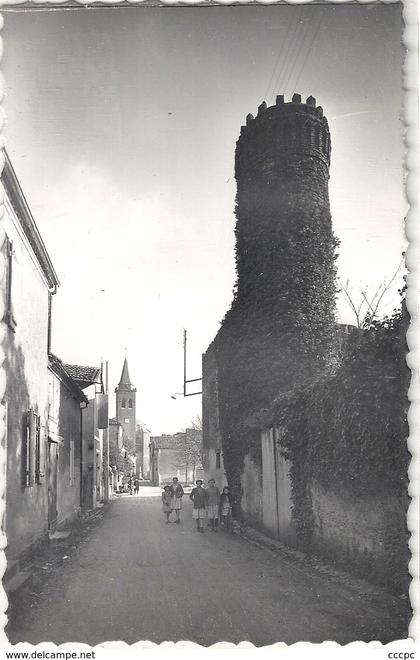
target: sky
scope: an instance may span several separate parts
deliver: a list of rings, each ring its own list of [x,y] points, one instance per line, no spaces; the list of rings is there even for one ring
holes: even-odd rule
[[[39,11],[5,10],[3,73],[6,79],[7,149],[25,195],[62,284],[53,300],[53,351],[66,362],[94,365],[108,359],[110,393],[117,386],[126,350],[131,378],[137,389],[137,415],[154,434],[172,433],[186,427],[201,410],[201,396],[170,398],[182,389],[182,330],[188,330],[187,378],[201,377],[201,355],[213,339],[230,304],[235,280],[234,248],[235,202],[234,152],[241,125],[263,100],[273,104],[276,93],[314,95],[328,119],[332,138],[330,199],[334,230],[340,241],[338,264],[340,281],[349,281],[355,300],[366,285],[372,293],[397,270],[405,246],[403,222],[407,207],[403,184],[403,143],[401,68],[403,59],[401,5],[380,3],[373,5],[310,5],[189,7],[132,7]],[[383,313],[390,311],[398,302],[398,281],[384,300]],[[339,296],[338,321],[353,323],[352,312]]]

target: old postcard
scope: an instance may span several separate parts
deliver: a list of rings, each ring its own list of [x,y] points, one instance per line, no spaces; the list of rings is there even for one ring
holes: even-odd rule
[[[413,88],[408,70],[402,4],[204,5],[132,4],[112,7],[72,3],[3,5],[3,73],[5,80],[4,212],[1,223],[3,306],[2,454],[4,465],[5,604],[9,645],[80,642],[93,647],[108,641],[193,642],[207,648],[221,641],[263,647],[282,642],[409,642],[411,633],[409,489],[407,332],[416,288],[414,252],[404,230],[410,207],[410,164],[404,161],[411,139],[406,89]],[[410,349],[417,346],[413,329]]]

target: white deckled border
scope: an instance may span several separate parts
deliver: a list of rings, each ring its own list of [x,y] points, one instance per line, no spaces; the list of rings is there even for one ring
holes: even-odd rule
[[[0,520],[2,524],[5,511],[5,492],[6,480],[5,476],[7,467],[5,441],[6,443],[6,409],[4,401],[6,386],[6,371],[4,366],[5,354],[3,346],[6,330],[6,325],[4,321],[5,309],[5,276],[6,272],[4,251],[0,249],[0,375]],[[8,641],[4,631],[7,621],[6,611],[8,602],[6,594],[2,584],[0,590],[0,643],[2,646]],[[6,556],[4,550],[7,544],[6,537],[1,523],[0,536],[0,574],[2,578],[6,569]],[[2,222],[4,214],[4,189],[0,183],[0,246],[4,245],[5,234]],[[0,107],[0,174],[4,166],[4,156],[2,151],[4,144],[2,135],[5,119],[2,107]],[[5,87],[3,78],[0,73],[0,105],[4,97]],[[0,35],[0,61],[3,54],[3,40]],[[0,14],[0,31],[3,26],[3,18]]]
[[[420,496],[420,254],[420,234],[419,83],[419,34],[420,0],[403,0],[403,12],[404,24],[403,42],[407,50],[403,69],[405,140],[407,149],[405,163],[407,173],[406,190],[409,207],[406,223],[406,233],[409,244],[406,254],[407,278],[406,304],[412,320],[407,335],[408,352],[407,363],[412,372],[408,396],[410,402],[408,447],[412,457],[409,468],[409,493],[411,500],[407,520],[408,528],[411,533],[410,548],[412,556],[408,567],[411,575],[410,596],[413,612],[413,616],[409,630],[409,637],[419,643],[420,639],[420,545],[419,518]],[[169,654],[184,658],[193,650],[195,659],[198,652],[215,657],[234,649],[255,659],[256,655],[268,655],[269,659],[277,657],[279,651],[288,658],[305,656],[319,658],[367,656],[368,650],[375,651],[392,648],[397,651],[414,649],[408,646],[410,639],[403,642],[393,642],[384,647],[378,642],[365,643],[356,641],[343,647],[334,642],[324,642],[319,646],[304,641],[288,646],[283,642],[258,650],[248,641],[238,645],[222,642],[207,649],[188,641],[175,643],[165,642],[159,645],[144,640],[130,646],[123,642],[106,642],[95,647],[99,651],[118,651],[125,657],[137,657],[140,649],[144,652],[160,649],[159,657]],[[14,7],[18,10],[81,9],[86,6],[123,6],[196,5],[209,6],[213,5],[256,4],[247,0],[77,0],[71,2],[67,0],[9,0],[5,2],[0,0],[0,6]],[[5,439],[5,407],[3,401],[6,387],[5,354],[2,346],[6,330],[4,321],[5,261],[3,251],[0,251],[0,281],[1,285],[0,312],[0,520],[3,519],[5,507],[5,474],[6,470]],[[7,620],[6,610],[8,605],[6,593],[1,585],[0,590],[0,649],[9,646],[4,630]],[[4,575],[6,564],[5,552],[6,542],[5,534],[0,531],[0,576]],[[255,0],[260,4],[309,4],[308,0]],[[1,221],[4,213],[4,190],[0,184],[0,247],[3,243],[5,236]],[[63,644],[60,648],[85,650],[90,647],[84,644]],[[3,145],[4,114],[0,107],[0,150]],[[4,95],[4,81],[0,74],[0,104]],[[58,647],[48,642],[36,647],[52,650]],[[342,4],[348,0],[324,0],[325,4]],[[18,644],[19,650],[31,650],[33,646],[26,644]],[[0,152],[0,173],[4,165],[4,155]],[[0,60],[3,52],[3,42],[0,36]],[[378,0],[388,4],[394,3],[400,0]],[[361,4],[368,4],[373,0],[357,0]],[[3,26],[3,19],[0,14],[0,31]],[[380,657],[388,657],[384,652]]]
[[[418,641],[420,636],[420,610],[419,552],[420,546],[419,524],[420,438],[420,208],[419,128],[419,19],[420,3],[413,0],[405,0],[403,9],[404,27],[403,40],[407,53],[403,68],[404,102],[404,121],[406,125],[406,152],[405,165],[407,173],[406,182],[406,192],[409,205],[409,209],[406,220],[406,234],[409,244],[406,252],[407,280],[406,302],[411,321],[407,334],[408,353],[407,362],[412,374],[408,395],[410,406],[408,415],[409,431],[408,448],[412,455],[409,471],[409,494],[412,499],[409,508],[407,519],[408,528],[411,533],[410,548],[412,555],[409,565],[412,581],[410,587],[410,598],[413,609],[413,616],[409,629],[409,636]]]

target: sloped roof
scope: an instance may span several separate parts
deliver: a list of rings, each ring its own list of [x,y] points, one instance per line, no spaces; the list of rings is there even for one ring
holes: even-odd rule
[[[101,374],[101,368],[95,367],[78,365],[70,364],[64,364],[63,366],[71,377],[75,380],[82,389],[89,386],[93,384],[102,383]]]
[[[184,450],[186,446],[185,441],[185,433],[178,433],[174,435],[150,436],[150,443],[153,443],[156,449]]]
[[[71,375],[65,367],[61,360],[56,356],[54,354],[50,353],[48,357],[49,359],[49,366],[52,371],[57,375],[71,393],[73,394],[77,401],[82,402],[88,403],[88,400],[78,383]]]
[[[30,210],[26,199],[21,188],[16,174],[12,165],[6,149],[3,149],[4,161],[4,167],[1,175],[1,179],[7,195],[11,203],[24,233],[46,278],[49,287],[54,290],[60,283],[40,233]]]

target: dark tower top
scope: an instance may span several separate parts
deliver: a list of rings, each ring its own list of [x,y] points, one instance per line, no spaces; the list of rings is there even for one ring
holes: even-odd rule
[[[235,175],[237,182],[236,232],[237,290],[239,296],[253,297],[263,305],[265,299],[269,308],[275,301],[266,296],[267,292],[277,289],[277,304],[281,303],[285,315],[297,311],[294,306],[287,310],[291,291],[302,278],[307,282],[310,272],[301,272],[305,265],[305,250],[310,254],[326,236],[328,241],[332,235],[328,188],[331,143],[328,123],[314,97],[308,97],[306,103],[302,103],[300,95],[294,94],[291,102],[284,103],[284,96],[277,96],[275,105],[268,108],[265,102],[259,106],[257,116],[248,115],[237,142],[235,157]],[[309,241],[309,232],[314,234]]]
[[[284,96],[277,96],[275,106],[267,107],[265,102],[259,106],[257,116],[248,115],[237,142],[235,158],[235,175],[237,183],[236,210],[236,250],[237,286],[234,307],[246,311],[245,321],[252,326],[251,319],[258,319],[258,330],[262,337],[271,337],[274,343],[269,347],[273,354],[284,355],[285,364],[277,369],[286,373],[301,352],[302,369],[310,376],[310,363],[321,363],[326,353],[334,317],[335,294],[335,240],[332,229],[328,187],[331,144],[328,123],[321,108],[311,96],[302,104],[300,95],[294,94],[291,102],[284,103]],[[289,352],[288,367],[285,352]]]
[[[268,181],[282,176],[286,168],[297,164],[298,159],[314,161],[312,166],[323,169],[327,178],[330,162],[331,143],[328,123],[321,106],[316,107],[316,99],[311,96],[302,104],[300,94],[294,94],[291,102],[285,104],[283,95],[278,95],[274,106],[267,107],[264,101],[259,107],[255,119],[251,113],[246,116],[246,125],[241,127],[240,136],[237,142],[235,168],[235,175],[239,185],[243,178],[253,177],[264,178]]]
[[[118,422],[120,422],[128,439],[135,443],[136,435],[136,389],[131,383],[129,374],[127,358],[125,358],[122,370],[120,381],[118,385],[115,389],[116,397],[116,417]]]

